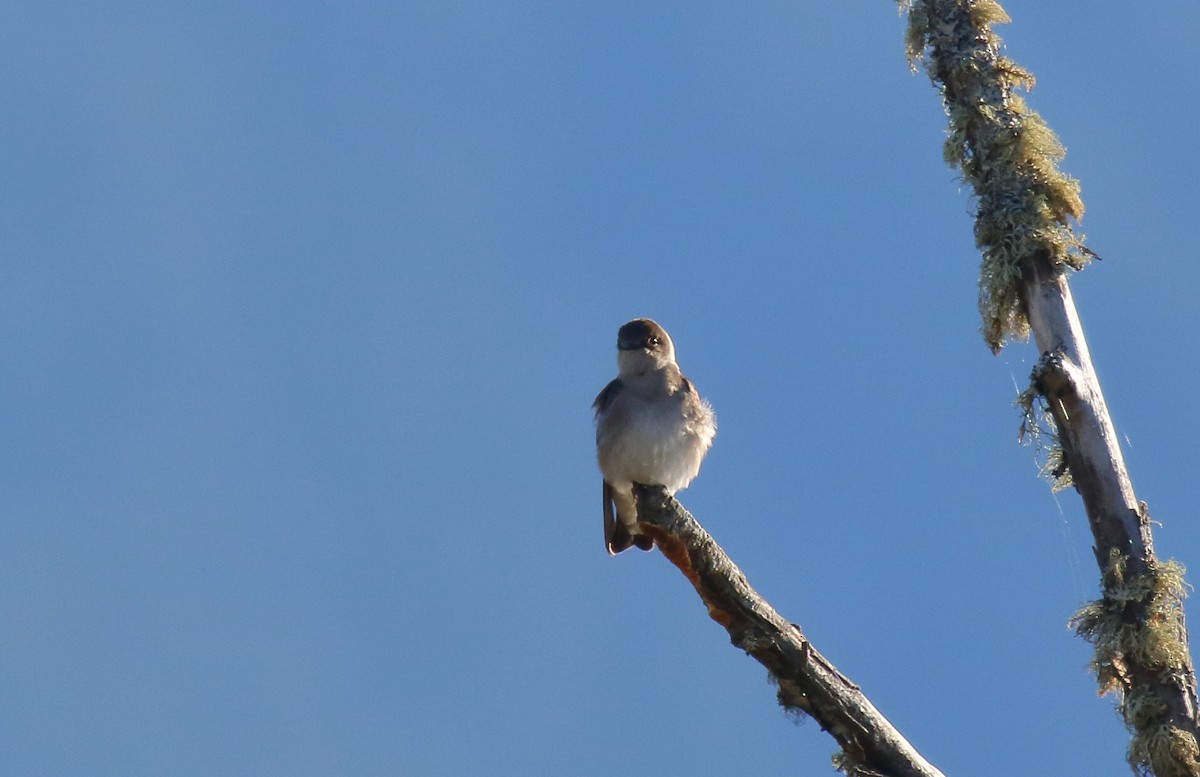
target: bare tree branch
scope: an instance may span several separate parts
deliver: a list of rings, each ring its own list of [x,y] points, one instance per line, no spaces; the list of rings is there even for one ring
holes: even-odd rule
[[[1177,564],[1160,562],[1155,554],[1148,511],[1136,498],[1064,274],[1034,260],[1021,288],[1036,342],[1044,354],[1031,377],[1053,420],[1064,463],[1083,502],[1095,542],[1094,549],[1102,575],[1103,598],[1083,609],[1071,623],[1096,646],[1095,669],[1103,691],[1121,694],[1123,714],[1133,733],[1128,756],[1135,768],[1148,767],[1159,777],[1180,777],[1200,774],[1196,682],[1189,650],[1182,601],[1184,594],[1183,569]]]
[[[810,644],[798,626],[786,620],[750,586],[742,572],[697,521],[660,486],[635,486],[641,530],[653,538],[666,557],[690,580],[714,620],[728,630],[732,642],[766,667],[777,683],[779,703],[790,711],[809,715],[836,739],[842,749],[834,763],[848,775],[900,777],[941,777],[941,772],[926,761],[870,702],[859,687],[843,675]]]

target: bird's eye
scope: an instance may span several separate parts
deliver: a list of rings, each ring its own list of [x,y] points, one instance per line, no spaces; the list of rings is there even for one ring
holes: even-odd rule
[[[648,338],[648,345],[652,347],[658,346],[660,344],[660,340],[657,336],[652,336]]]

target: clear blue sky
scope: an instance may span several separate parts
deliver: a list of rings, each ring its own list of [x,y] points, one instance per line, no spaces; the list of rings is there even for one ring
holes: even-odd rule
[[[948,775],[1126,774],[1124,728],[1085,670],[1091,650],[1064,623],[1098,589],[1087,527],[1075,493],[1049,494],[1011,404],[1037,356],[1027,343],[991,357],[978,332],[971,202],[941,155],[944,120],[936,91],[903,61],[903,23],[893,4],[439,2],[9,4],[0,38],[5,107],[0,120],[0,402],[0,771],[13,777],[176,775],[512,775],[829,774],[834,743],[812,722],[797,727],[777,709],[764,669],[730,646],[684,579],[657,554],[604,555],[590,401],[615,371],[615,329],[630,317],[652,315],[673,333],[684,369],[716,407],[722,429],[699,480],[681,497],[759,588]],[[1196,234],[1198,9],[1192,4],[1009,2],[1008,53],[1040,79],[1030,99],[1070,149],[1065,168],[1084,183],[1084,231],[1103,261],[1075,278],[1074,288],[1138,491],[1158,521],[1157,550],[1200,572]]]

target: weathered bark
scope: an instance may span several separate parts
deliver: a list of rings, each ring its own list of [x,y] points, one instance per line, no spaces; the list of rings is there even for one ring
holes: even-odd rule
[[[1161,566],[1154,550],[1148,511],[1136,498],[1064,272],[1035,259],[1024,276],[1021,295],[1038,348],[1044,354],[1033,374],[1034,386],[1047,405],[1073,486],[1081,496],[1095,543],[1093,548],[1103,577],[1104,599],[1090,607],[1095,612],[1109,611],[1080,631],[1097,643],[1097,669],[1104,690],[1118,690],[1124,699],[1123,713],[1134,734],[1129,754],[1134,765],[1149,766],[1160,777],[1200,774],[1195,741],[1199,738],[1196,686],[1183,616],[1181,583],[1163,584]],[[1165,642],[1165,649],[1148,651],[1139,643]],[[1106,631],[1112,633],[1107,646],[1096,635]],[[1139,705],[1129,705],[1130,698],[1140,699]],[[1082,613],[1076,624],[1091,616]]]
[[[714,620],[728,630],[732,643],[766,666],[777,683],[779,702],[786,710],[808,714],[836,739],[843,751],[834,761],[848,775],[900,777],[941,777],[941,773],[926,761],[870,702],[858,686],[845,677],[809,643],[798,626],[786,620],[751,587],[742,572],[697,521],[660,486],[635,486],[641,530],[653,538],[663,553],[690,580]]]
[[[1142,518],[1114,428],[1094,368],[1066,277],[1039,257],[1028,262],[1021,289],[1021,297],[1038,349],[1044,356],[1034,373],[1035,386],[1051,413],[1074,486],[1082,497],[1096,543],[1094,549],[1102,570],[1107,566],[1112,550],[1131,558],[1135,570],[1155,558],[1149,523]]]

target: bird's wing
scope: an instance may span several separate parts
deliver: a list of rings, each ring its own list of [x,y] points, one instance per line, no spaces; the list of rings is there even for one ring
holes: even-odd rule
[[[614,379],[599,393],[593,403],[593,407],[597,416],[606,411],[612,404],[624,387],[620,379]]]

